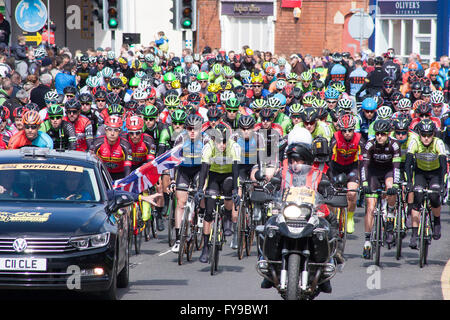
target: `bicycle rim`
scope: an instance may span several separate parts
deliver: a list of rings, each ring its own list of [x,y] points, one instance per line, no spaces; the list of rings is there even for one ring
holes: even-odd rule
[[[243,257],[244,250],[245,244],[245,231],[246,227],[245,210],[242,208],[245,206],[241,206],[239,212],[237,234],[238,232],[237,239],[238,243],[238,247],[237,254],[240,261]]]
[[[347,231],[347,216],[348,214],[346,209],[344,208],[340,208],[338,209],[339,215],[339,234],[341,241],[341,247],[342,253],[344,252],[346,243]]]
[[[171,196],[169,202],[168,206],[170,213],[169,211],[168,220],[168,237],[169,247],[173,247],[175,243],[175,212],[173,196]],[[153,214],[152,217],[152,233],[154,228],[153,223]]]
[[[248,209],[246,211],[246,238],[245,250],[247,256],[250,256],[254,238],[255,236],[255,223],[253,219],[251,214],[247,211]],[[262,216],[264,216],[266,212],[262,212]]]
[[[426,264],[427,244],[428,242],[425,235],[427,228],[427,222],[426,224],[427,217],[427,213],[424,209],[421,213],[421,217],[419,229],[419,264],[420,268],[424,268],[422,267]]]
[[[400,203],[397,209],[397,212],[395,220],[395,226],[396,230],[395,234],[396,238],[396,260],[399,260],[401,256],[402,247],[402,243],[403,237],[402,238],[403,226],[403,218],[404,220],[403,211],[403,205],[401,204]]]
[[[380,262],[381,244],[382,239],[381,228],[382,218],[381,213],[382,215],[381,211],[378,211],[376,214],[376,226],[375,249],[375,265],[380,266]]]
[[[186,217],[183,217],[183,220],[181,224],[180,231],[180,243],[178,255],[178,264],[181,265],[183,264],[183,258],[185,253],[186,247],[186,236],[187,222],[184,218]]]
[[[218,256],[216,252],[218,252],[217,238],[218,236],[218,214],[219,213],[215,212],[215,217],[212,231],[211,232],[210,241],[211,245],[210,252],[210,275],[214,275],[216,269],[216,265],[217,263],[216,258],[218,258]]]

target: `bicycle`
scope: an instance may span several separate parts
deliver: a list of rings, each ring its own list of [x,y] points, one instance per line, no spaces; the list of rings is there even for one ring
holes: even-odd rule
[[[243,257],[245,247],[247,256],[249,256],[250,252],[249,247],[251,247],[252,243],[249,243],[249,238],[252,232],[251,227],[252,217],[249,213],[251,205],[250,200],[249,188],[247,186],[252,184],[255,182],[250,180],[246,180],[241,182],[242,194],[241,202],[238,215],[238,222],[237,229],[238,237],[237,235],[238,247],[237,254],[240,261]]]
[[[431,207],[429,201],[429,195],[435,193],[441,194],[438,191],[426,189],[422,189],[415,192],[422,192],[424,195],[424,199],[420,209],[420,219],[418,232],[419,236],[419,265],[421,269],[426,263],[427,265],[428,248],[431,243],[432,236],[434,228]]]
[[[232,198],[228,196],[205,195],[205,198],[209,198],[214,199],[216,203],[215,208],[212,214],[214,218],[211,228],[208,245],[210,246],[209,255],[210,270],[210,274],[213,275],[218,270],[219,256],[219,251],[221,251],[225,242],[226,242],[223,230],[223,223],[224,207],[223,200],[231,200]]]
[[[408,192],[403,192],[404,187],[408,184],[405,182],[400,183],[402,187],[399,191],[397,195],[397,207],[394,224],[394,232],[396,251],[396,260],[400,260],[402,249],[402,242],[405,237],[407,232],[406,223],[406,208],[405,203],[407,202],[407,198]]]
[[[131,235],[129,243],[129,250],[131,251],[133,243],[135,250],[136,254],[140,254],[141,250],[142,242],[142,238],[144,234],[147,242],[148,233],[150,230],[152,224],[151,219],[152,216],[150,206],[147,202],[140,200],[133,204],[132,213],[131,225],[130,232],[131,230]],[[144,194],[148,194],[146,191]]]
[[[169,196],[168,211],[168,228],[167,226],[168,232],[168,241],[169,247],[173,247],[175,243],[176,239],[175,230],[175,217],[176,203],[175,194],[174,192],[170,192]]]
[[[156,225],[156,221],[154,216],[152,213],[152,208],[150,204],[144,201],[143,203],[141,200],[140,204],[140,208],[142,213],[143,219],[145,221],[144,234],[144,238],[146,242],[150,240],[150,235],[152,235],[152,237],[156,239],[157,238]],[[148,191],[144,191],[143,193],[144,195],[148,195]]]
[[[195,192],[198,191],[191,186],[188,188],[177,188],[178,191],[186,191],[188,194],[188,198],[185,205],[181,224],[180,229],[180,245],[178,253],[178,264],[182,266],[183,262],[184,255],[186,252],[187,260],[191,262],[194,245],[194,240],[196,221],[196,208],[194,198]]]

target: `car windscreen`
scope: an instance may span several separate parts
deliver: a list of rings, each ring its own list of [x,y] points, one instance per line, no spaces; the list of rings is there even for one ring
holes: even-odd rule
[[[0,164],[0,201],[57,201],[96,202],[100,201],[100,193],[95,174],[94,169],[78,166],[63,164],[37,163],[13,163],[9,164]]]

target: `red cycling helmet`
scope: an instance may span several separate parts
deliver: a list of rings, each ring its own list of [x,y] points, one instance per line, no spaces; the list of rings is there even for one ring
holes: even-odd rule
[[[108,117],[107,118],[105,121],[105,125],[106,127],[117,128],[122,128],[123,124],[123,121],[121,117],[113,115],[112,115]]]
[[[142,131],[142,130],[144,126],[144,122],[142,118],[137,116],[132,116],[128,118],[126,122],[126,127],[130,132],[137,131]]]
[[[356,121],[353,115],[349,114],[344,114],[338,119],[338,123],[337,124],[340,130],[350,129],[354,129],[356,125]]]

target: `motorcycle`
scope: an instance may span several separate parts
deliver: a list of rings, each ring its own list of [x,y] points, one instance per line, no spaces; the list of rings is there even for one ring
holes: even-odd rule
[[[259,260],[256,265],[257,273],[272,283],[284,300],[312,300],[321,292],[320,285],[325,283],[335,276],[337,271],[335,257],[337,246],[337,236],[331,239],[329,222],[325,219],[320,207],[325,204],[333,205],[332,196],[329,201],[319,193],[305,186],[306,177],[295,179],[290,187],[285,189],[275,202],[275,206],[279,209],[273,211],[274,215],[268,219],[264,226],[258,226],[256,230],[258,241]],[[327,180],[318,187],[326,188],[331,185]]]

